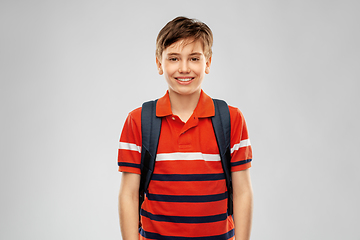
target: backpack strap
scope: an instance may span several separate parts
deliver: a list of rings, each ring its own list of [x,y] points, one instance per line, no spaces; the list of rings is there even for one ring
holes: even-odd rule
[[[144,195],[146,192],[152,176],[154,169],[157,150],[160,133],[161,125],[161,118],[156,116],[156,106],[157,100],[146,102],[142,104],[141,123],[142,138],[141,161],[141,175],[139,193],[139,215],[140,213],[141,206],[144,199]]]
[[[218,146],[226,181],[226,185],[228,190],[228,214],[231,215],[233,214],[233,197],[231,177],[231,152],[230,148],[231,128],[231,123],[229,109],[227,104],[224,100],[213,99],[214,104],[215,108],[215,114],[212,118],[212,122]]]

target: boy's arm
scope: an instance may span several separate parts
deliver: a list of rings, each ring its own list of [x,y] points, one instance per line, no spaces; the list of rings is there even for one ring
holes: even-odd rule
[[[121,232],[123,240],[139,240],[139,234],[138,230],[139,226],[139,195],[140,175],[138,174],[123,172],[122,174],[120,190],[119,195],[119,215]]]
[[[235,227],[235,240],[249,240],[250,238],[252,219],[253,195],[250,177],[250,173],[249,169],[247,169],[242,171],[232,172],[233,197],[233,212]]]

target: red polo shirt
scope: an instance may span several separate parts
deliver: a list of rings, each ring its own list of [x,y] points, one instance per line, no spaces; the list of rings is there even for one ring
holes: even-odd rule
[[[141,211],[141,218],[142,226],[139,230],[141,239],[172,239],[177,236],[181,239],[233,239],[234,233],[234,226],[232,217],[227,214],[227,190],[217,144],[210,117],[214,116],[215,112],[213,100],[202,91],[198,104],[192,115],[186,123],[182,122],[180,118],[172,114],[170,101],[168,93],[157,101],[157,117],[163,117],[154,173],[147,192]],[[140,174],[141,148],[141,107],[130,112],[124,126],[120,139],[118,161],[120,171]],[[231,171],[239,171],[251,167],[252,152],[244,118],[241,112],[236,108],[229,106],[231,121]]]

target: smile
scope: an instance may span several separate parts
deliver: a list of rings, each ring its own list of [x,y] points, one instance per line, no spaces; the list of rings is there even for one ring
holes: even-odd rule
[[[187,82],[193,80],[193,78],[189,77],[191,78],[174,78],[177,80],[183,82]]]

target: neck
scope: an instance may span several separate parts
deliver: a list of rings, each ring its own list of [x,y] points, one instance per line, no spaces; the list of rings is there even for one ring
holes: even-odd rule
[[[198,103],[200,97],[201,91],[201,90],[189,95],[184,95],[178,94],[170,90],[169,91],[169,98],[170,96],[171,107],[173,114],[179,116],[180,119],[185,122],[190,118]]]

